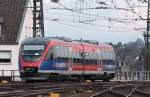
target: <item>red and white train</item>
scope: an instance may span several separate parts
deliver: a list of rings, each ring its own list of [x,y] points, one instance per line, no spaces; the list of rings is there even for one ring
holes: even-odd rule
[[[81,79],[81,78],[93,80],[109,80],[113,78],[114,78],[115,72],[115,63],[116,59],[115,58],[115,54],[114,50],[112,46],[107,44],[99,44],[99,43],[95,41],[83,40],[72,40],[68,38],[62,37],[46,37],[44,38],[30,38],[23,41],[20,48],[19,61],[19,66],[21,78],[23,80],[29,81],[32,80],[50,80],[57,79],[61,80],[70,79]]]

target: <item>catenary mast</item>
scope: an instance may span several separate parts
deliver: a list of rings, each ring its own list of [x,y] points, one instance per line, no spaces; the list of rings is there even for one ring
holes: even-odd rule
[[[44,37],[44,24],[43,9],[43,0],[33,0],[33,37]]]
[[[145,68],[146,71],[150,71],[150,0],[148,0],[148,4],[147,15],[147,30],[144,34],[145,46],[145,56],[144,60]]]

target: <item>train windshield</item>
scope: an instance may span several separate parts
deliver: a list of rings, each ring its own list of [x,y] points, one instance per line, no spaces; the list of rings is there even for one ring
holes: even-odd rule
[[[25,62],[26,61],[30,61],[34,62],[35,61],[39,61],[44,51],[45,47],[45,45],[24,45],[22,51],[22,56]]]

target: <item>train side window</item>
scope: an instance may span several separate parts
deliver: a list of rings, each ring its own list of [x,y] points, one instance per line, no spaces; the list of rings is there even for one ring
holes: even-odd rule
[[[55,58],[59,57],[60,55],[60,51],[59,46],[54,46],[52,52],[53,50],[53,54]]]
[[[82,58],[80,52],[74,52],[73,55],[73,63],[82,63]]]
[[[109,53],[109,54],[111,61],[113,59],[113,55],[111,50]]]
[[[49,60],[49,59],[53,60],[52,48],[51,50],[51,47],[48,51],[47,56],[46,54],[45,60]]]
[[[87,52],[83,53],[82,52],[82,57],[84,53],[85,55],[85,59],[88,59],[89,57],[89,53]]]
[[[116,57],[114,52],[112,52],[113,60],[116,60]]]
[[[99,50],[98,49],[97,54],[98,59],[101,59],[102,55],[101,57],[101,51]]]
[[[108,59],[108,53],[105,49],[104,51],[105,59]]]
[[[75,52],[74,63],[78,63],[78,57],[77,52]]]
[[[113,58],[112,57],[112,51],[109,51],[109,57],[112,61]]]
[[[91,59],[92,58],[92,54],[90,52],[89,55],[88,59]]]
[[[67,46],[66,48],[66,55],[68,59],[69,57],[69,50]]]
[[[59,46],[59,51],[58,49],[59,55],[58,57],[62,57],[63,55],[63,50],[61,46]]]
[[[90,58],[91,59],[95,58],[94,57],[94,55],[91,51],[90,54],[91,55]]]
[[[106,55],[105,50],[102,50],[102,58],[105,59],[106,59]]]
[[[67,51],[66,47],[63,46],[62,48],[64,53],[64,56],[62,57],[66,58],[67,56]]]
[[[94,52],[94,57],[95,55],[94,59],[98,59],[98,55],[97,52]]]
[[[104,58],[107,59],[107,53],[104,49]]]
[[[73,63],[76,63],[76,53],[74,52],[72,53],[73,57]]]
[[[59,50],[60,56],[61,57],[65,57],[64,47],[62,46],[60,46],[60,52]]]
[[[73,57],[72,48],[70,47],[68,47],[68,57],[71,58]]]
[[[81,53],[79,52],[77,52],[77,57],[78,63],[82,63],[82,60],[81,62],[82,58]]]
[[[87,64],[89,64],[89,59],[86,59],[85,64],[89,65]]]
[[[105,50],[105,53],[106,59],[109,59],[109,55],[108,51]]]

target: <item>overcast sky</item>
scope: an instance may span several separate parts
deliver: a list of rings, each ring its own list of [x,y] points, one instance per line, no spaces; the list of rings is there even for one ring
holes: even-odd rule
[[[133,8],[135,12],[131,12],[131,10],[127,11],[126,9],[131,9],[131,6],[128,5],[127,0],[83,0],[83,2],[78,2],[81,0],[58,0],[61,2],[57,3],[52,3],[51,0],[43,0],[44,2],[44,15],[45,31],[45,35],[46,37],[57,36],[65,36],[70,37],[74,39],[80,39],[80,38],[92,40],[96,40],[100,42],[111,42],[115,43],[120,41],[125,42],[134,41],[138,38],[143,38],[143,34],[142,30],[138,31],[135,31],[135,29],[140,28],[146,27],[146,21],[141,21],[138,16],[143,16],[141,17],[146,18],[146,8],[144,7],[139,8],[139,7]],[[27,28],[31,28],[32,26],[32,13],[31,8],[30,11],[26,13],[28,14],[27,18],[29,18],[26,20],[27,24],[23,27],[27,27],[26,28],[26,32],[30,31]],[[138,2],[132,2],[129,4],[134,5],[143,6],[147,4],[145,4]],[[97,7],[97,8],[103,7],[112,8],[110,9],[93,9]],[[105,1],[105,4],[99,4],[100,1]],[[115,7],[120,8],[126,8],[124,9],[120,9],[116,10]],[[29,4],[30,7],[33,4]],[[29,24],[27,21],[30,21]],[[58,9],[53,9],[56,8]],[[85,10],[88,9],[90,10]]]

